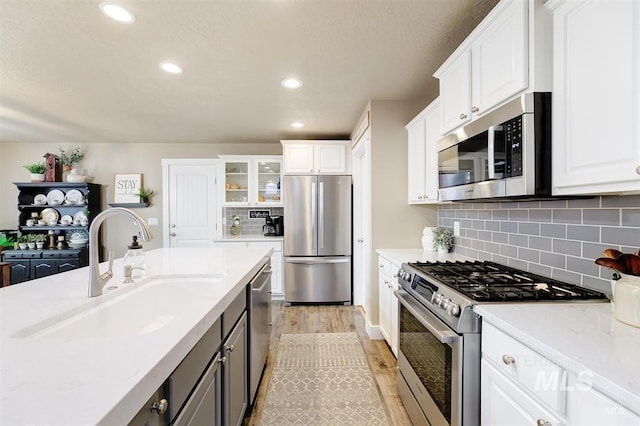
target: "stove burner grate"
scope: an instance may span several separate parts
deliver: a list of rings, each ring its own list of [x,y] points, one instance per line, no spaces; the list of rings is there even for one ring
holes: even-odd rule
[[[473,300],[483,302],[516,301],[547,301],[607,299],[605,294],[575,285],[562,282],[556,280],[488,261],[466,262],[443,262],[409,263],[409,265],[421,272],[454,289]]]

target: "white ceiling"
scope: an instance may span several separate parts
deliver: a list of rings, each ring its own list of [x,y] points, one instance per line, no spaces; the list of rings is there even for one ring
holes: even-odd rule
[[[495,4],[494,0],[114,0],[136,14],[134,25],[118,24],[100,13],[97,0],[0,0],[0,142],[53,142],[60,143],[123,142],[276,142],[281,139],[336,138],[348,136],[370,99],[429,101],[437,92],[437,81],[431,75]],[[281,88],[280,80],[293,75],[305,81],[303,87],[293,92]],[[171,75],[159,70],[159,62],[169,60],[184,67],[183,75]],[[303,121],[306,127],[299,130],[288,127],[292,121]]]

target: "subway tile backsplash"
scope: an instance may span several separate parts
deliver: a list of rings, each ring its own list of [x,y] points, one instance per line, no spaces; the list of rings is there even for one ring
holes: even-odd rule
[[[482,202],[441,204],[438,209],[438,226],[452,228],[455,221],[460,222],[460,236],[456,238],[455,252],[483,260],[490,260],[550,277],[602,291],[611,294],[610,279],[612,270],[595,265],[594,260],[602,255],[605,248],[615,248],[624,252],[634,252],[640,248],[640,195],[625,196],[604,196],[585,199],[486,203]]]
[[[263,225],[265,225],[265,219],[249,219],[249,210],[262,210],[260,211],[268,210],[271,216],[283,216],[283,207],[236,207],[232,208],[223,208],[223,215],[226,219],[226,225],[224,225],[224,235],[230,235],[230,228],[232,224],[232,216],[237,214],[240,219],[240,231],[241,235],[254,235],[263,233]]]

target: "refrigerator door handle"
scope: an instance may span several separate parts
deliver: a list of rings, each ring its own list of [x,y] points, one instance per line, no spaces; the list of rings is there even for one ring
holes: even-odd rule
[[[343,259],[329,259],[323,260],[322,258],[312,259],[285,259],[285,263],[300,264],[317,264],[322,263],[320,264],[337,263],[346,263],[350,262],[350,257],[346,257]]]
[[[312,203],[311,210],[311,219],[312,230],[315,230],[317,225],[316,223],[317,217],[317,206],[316,187],[316,183],[312,181],[311,186],[311,199]],[[314,232],[312,236],[312,249],[316,249],[317,237],[317,233]]]
[[[319,247],[320,249],[324,248],[324,183],[319,181],[319,197],[318,195],[319,202],[318,225],[318,231]]]

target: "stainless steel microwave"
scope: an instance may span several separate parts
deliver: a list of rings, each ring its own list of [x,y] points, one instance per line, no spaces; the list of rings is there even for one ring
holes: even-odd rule
[[[438,156],[439,189],[440,199],[444,201],[505,198],[530,198],[551,196],[551,93],[545,92],[526,93],[444,137],[437,142]]]

